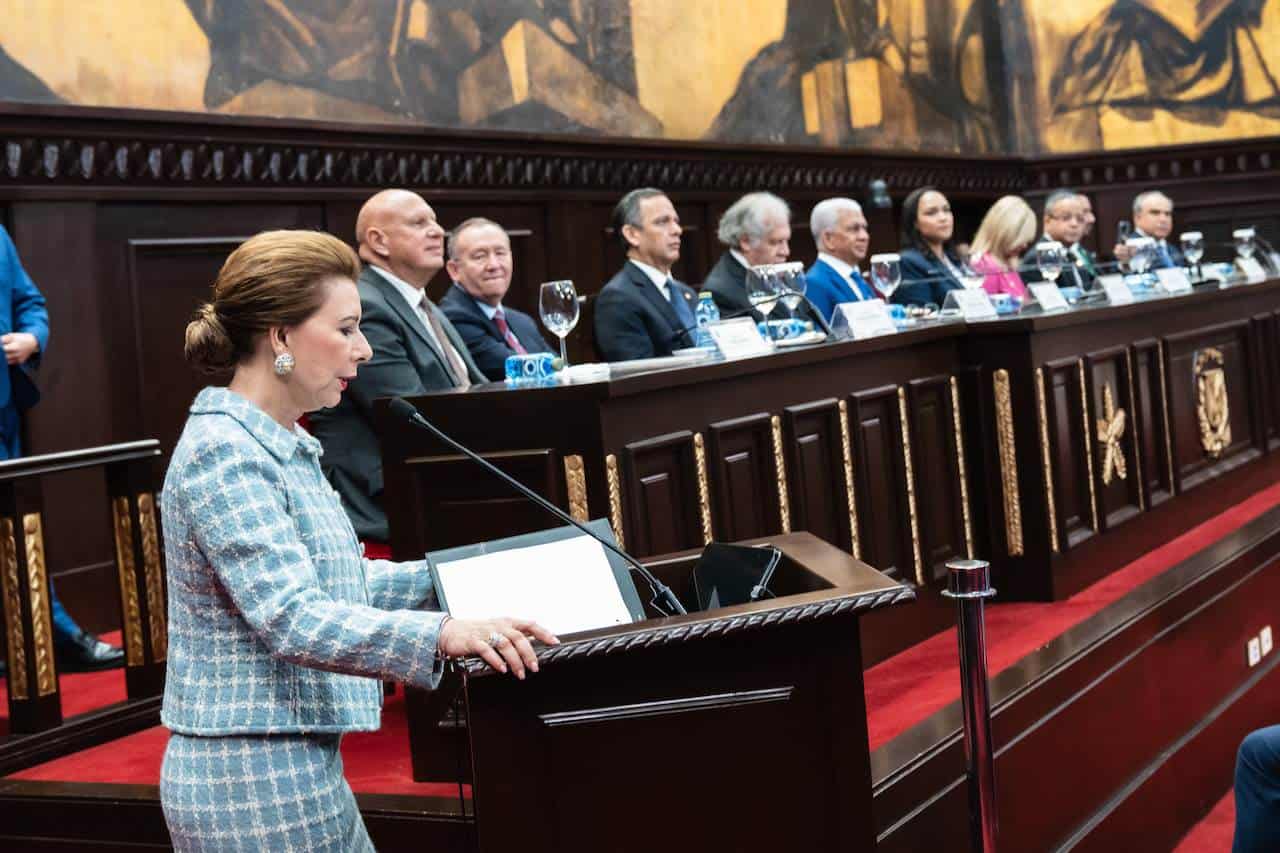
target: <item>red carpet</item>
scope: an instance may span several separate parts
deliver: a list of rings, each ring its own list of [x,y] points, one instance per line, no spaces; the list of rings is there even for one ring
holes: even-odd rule
[[[342,747],[346,777],[356,793],[405,794],[428,796],[457,797],[457,783],[413,783],[402,689],[387,698],[384,705],[381,730],[374,733],[354,733],[344,737]],[[31,780],[147,784],[158,784],[162,756],[169,734],[165,728],[157,726],[132,735],[21,771],[7,778]],[[469,797],[469,786],[464,786],[464,790]]]
[[[1219,801],[1206,817],[1197,824],[1185,835],[1174,849],[1173,853],[1226,853],[1230,851],[1233,837],[1235,814],[1233,794],[1229,792],[1223,799]]]
[[[127,699],[124,670],[116,669],[94,673],[65,674],[60,676],[59,681],[64,719],[83,714]],[[0,736],[9,734],[7,700],[0,703]],[[119,646],[122,642],[121,631],[115,631],[99,635],[105,641]],[[4,678],[0,678],[0,697],[7,697],[7,686]]]
[[[993,676],[1130,592],[1280,503],[1280,483],[1258,493],[1152,551],[1062,602],[992,604],[986,611],[989,674]],[[866,673],[865,682],[870,746],[872,751],[959,698],[959,675],[956,631],[951,628],[875,666]]]
[[[1149,553],[1065,601],[1047,604],[999,603],[987,609],[989,669],[994,675],[1137,587],[1280,503],[1280,483],[1259,493]],[[870,745],[874,749],[958,699],[959,683],[955,631],[950,629],[870,669],[865,677]],[[412,783],[402,690],[385,703],[382,731],[345,737],[343,751],[347,777],[356,792],[456,796],[457,786],[450,783]],[[11,778],[39,780],[156,784],[167,732],[158,727],[23,771]],[[65,687],[64,707],[96,707],[124,698],[123,677],[118,671],[94,676],[67,676],[79,680],[75,690]],[[1187,851],[1215,849],[1204,845]]]

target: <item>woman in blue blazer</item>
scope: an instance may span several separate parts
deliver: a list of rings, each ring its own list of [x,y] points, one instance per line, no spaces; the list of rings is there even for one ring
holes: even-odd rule
[[[528,620],[454,620],[440,612],[426,563],[365,560],[348,516],[319,468],[320,443],[295,423],[303,413],[335,405],[371,351],[360,330],[359,261],[350,247],[330,234],[280,230],[256,235],[231,254],[214,284],[214,297],[186,328],[186,359],[205,371],[235,370],[228,387],[207,387],[197,396],[168,468],[162,500],[169,597],[169,652],[162,721],[171,731],[159,781],[161,802],[175,850],[219,849],[373,851],[343,771],[338,747],[343,733],[379,728],[383,679],[435,688],[446,658],[478,654],[494,668],[521,677],[538,666],[529,636],[554,644],[556,637]]]
[[[953,248],[954,218],[949,203],[944,195],[932,187],[922,187],[909,194],[903,204],[901,235],[902,247],[900,251],[901,284],[893,294],[891,302],[919,305],[929,303],[941,307],[948,291],[964,288],[960,276],[963,264]]]

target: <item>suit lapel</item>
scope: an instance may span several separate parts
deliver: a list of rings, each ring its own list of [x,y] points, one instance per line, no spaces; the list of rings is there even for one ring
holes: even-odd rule
[[[632,282],[639,287],[642,295],[651,305],[667,322],[673,333],[683,329],[675,310],[669,302],[662,297],[661,293],[644,271],[629,262],[627,266]]]
[[[452,376],[452,372],[443,354],[431,339],[419,314],[409,306],[394,285],[375,270],[367,267],[362,273],[366,280],[380,292],[391,309],[412,332],[417,336],[427,349],[437,360],[448,376]]]

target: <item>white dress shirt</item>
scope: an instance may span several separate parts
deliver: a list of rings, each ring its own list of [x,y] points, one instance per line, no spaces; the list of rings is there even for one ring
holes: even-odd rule
[[[632,258],[628,261],[633,264],[646,274],[646,275],[658,289],[664,300],[670,302],[670,295],[669,282],[671,277],[669,273],[665,273],[655,267]]]
[[[374,265],[370,265],[372,269],[391,283],[409,306],[421,320],[428,337],[436,348],[442,354],[446,352],[435,333],[422,301],[425,292],[425,288],[417,288],[386,270]]]

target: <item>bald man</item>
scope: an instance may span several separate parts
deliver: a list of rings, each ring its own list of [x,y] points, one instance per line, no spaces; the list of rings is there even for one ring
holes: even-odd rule
[[[362,308],[361,329],[373,350],[372,360],[362,366],[338,406],[311,414],[311,429],[324,447],[321,463],[326,476],[339,494],[358,536],[367,543],[389,542],[388,522],[382,505],[383,477],[380,449],[371,423],[372,400],[392,396],[411,396],[469,386],[486,381],[451,323],[425,294],[426,285],[444,266],[444,231],[431,207],[417,194],[406,190],[385,190],[369,199],[358,214],[356,233],[358,253],[366,264],[357,282]]]

